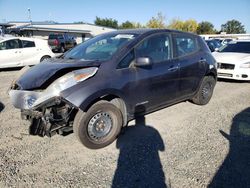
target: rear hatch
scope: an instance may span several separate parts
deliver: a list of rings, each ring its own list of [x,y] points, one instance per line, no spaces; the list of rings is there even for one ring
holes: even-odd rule
[[[51,34],[50,36],[49,34],[48,42],[49,46],[54,47],[59,46],[60,43],[59,40],[60,39],[64,37],[61,35],[55,34]]]

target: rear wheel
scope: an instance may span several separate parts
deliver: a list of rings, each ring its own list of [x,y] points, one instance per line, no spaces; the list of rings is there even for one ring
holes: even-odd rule
[[[213,91],[215,86],[216,80],[215,81],[214,77],[210,76],[205,76],[203,80],[199,89],[199,90],[195,96],[192,100],[195,104],[202,105],[203,105],[207,104],[210,100],[213,94]]]
[[[120,110],[116,106],[111,103],[107,101],[99,101],[90,108],[86,113],[79,110],[75,118],[73,126],[74,133],[80,142],[85,146],[91,149],[97,149],[102,148],[112,143],[116,138],[120,132],[122,125],[123,120],[122,119],[122,114]]]

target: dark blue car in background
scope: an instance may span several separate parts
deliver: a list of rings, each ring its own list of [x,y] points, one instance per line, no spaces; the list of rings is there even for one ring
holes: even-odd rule
[[[139,29],[135,30],[121,30],[100,35],[93,38],[75,47],[58,58],[51,59],[25,70],[19,78],[14,81],[9,92],[13,105],[21,110],[22,117],[30,121],[30,135],[51,136],[57,133],[62,134],[73,130],[80,142],[87,147],[93,149],[102,148],[113,142],[127,123],[138,115],[143,115],[182,101],[190,100],[199,105],[204,105],[208,103],[212,96],[217,77],[216,63],[203,39],[194,34],[171,30],[149,29]]]

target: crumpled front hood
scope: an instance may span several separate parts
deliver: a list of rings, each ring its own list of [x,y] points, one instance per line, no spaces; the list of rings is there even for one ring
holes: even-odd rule
[[[58,59],[54,59],[43,63],[41,63],[33,67],[28,70],[16,80],[15,84],[19,85],[18,86],[18,89],[25,90],[39,89],[50,80],[52,82],[63,74],[65,74],[71,71],[72,70],[74,70],[87,67],[99,67],[101,63],[102,62],[96,61],[88,61],[74,60]]]

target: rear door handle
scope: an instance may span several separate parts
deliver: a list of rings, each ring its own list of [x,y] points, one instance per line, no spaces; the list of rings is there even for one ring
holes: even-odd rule
[[[177,66],[170,66],[170,68],[168,68],[168,72],[169,71],[173,72],[178,70],[179,67]]]

